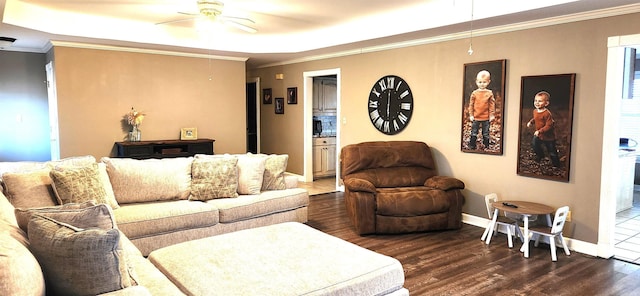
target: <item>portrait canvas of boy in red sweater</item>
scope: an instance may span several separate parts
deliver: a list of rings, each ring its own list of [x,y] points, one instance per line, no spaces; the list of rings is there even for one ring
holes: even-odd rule
[[[559,75],[529,76],[522,77],[522,84],[519,139],[518,148],[518,164],[517,171],[519,175],[555,180],[562,181],[569,181],[569,168],[571,151],[573,100],[575,84],[575,74],[561,74]]]

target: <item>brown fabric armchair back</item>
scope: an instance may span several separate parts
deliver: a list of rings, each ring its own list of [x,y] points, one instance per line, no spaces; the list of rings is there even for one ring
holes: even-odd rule
[[[452,177],[438,176],[430,148],[426,143],[411,141],[379,141],[348,145],[342,148],[340,155],[341,177],[345,186],[345,202],[348,215],[359,234],[378,233],[396,233],[450,229],[461,228],[461,215],[464,198],[460,190],[464,188],[464,183]]]

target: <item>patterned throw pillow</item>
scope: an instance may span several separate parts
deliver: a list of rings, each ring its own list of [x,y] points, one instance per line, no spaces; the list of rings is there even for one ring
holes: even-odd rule
[[[248,154],[244,155],[238,155],[238,194],[251,195],[260,194],[263,182],[265,168],[266,156]]]
[[[104,203],[108,204],[115,209],[119,207],[114,198],[108,198],[103,181],[99,173],[98,164],[94,163],[90,165],[79,167],[57,167],[49,173],[53,182],[54,190],[59,204],[74,203],[79,203],[91,200],[95,200],[98,203]]]
[[[199,158],[195,158],[192,164],[192,174],[191,193],[190,200],[197,200],[204,201],[217,198],[233,197],[238,197],[237,189],[238,185],[238,171],[237,166],[238,158],[230,156],[218,156],[220,157]]]
[[[30,248],[42,267],[47,285],[47,293],[58,295],[95,295],[122,289],[134,284],[128,267],[119,243],[121,233],[116,229],[107,229],[93,228],[85,229],[36,214],[29,223],[29,234]]]
[[[286,170],[288,161],[288,155],[269,155],[266,160],[265,165],[265,169],[263,179],[262,190],[281,190],[286,189],[285,179],[284,174]]]

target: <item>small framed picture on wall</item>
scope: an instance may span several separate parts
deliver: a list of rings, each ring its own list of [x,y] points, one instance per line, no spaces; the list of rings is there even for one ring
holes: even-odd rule
[[[287,89],[287,103],[290,104],[297,104],[297,87],[291,87]]]
[[[275,98],[275,114],[284,114],[284,98]]]
[[[263,89],[263,104],[272,104],[272,89],[270,88],[265,88],[267,89]]]

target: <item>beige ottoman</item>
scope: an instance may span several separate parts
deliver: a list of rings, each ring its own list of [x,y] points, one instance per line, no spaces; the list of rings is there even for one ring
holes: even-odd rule
[[[404,288],[404,273],[400,262],[393,258],[366,249],[314,229],[301,223],[291,222],[234,232],[178,244],[153,251],[148,259],[185,293],[189,295],[408,295],[408,291]]]

